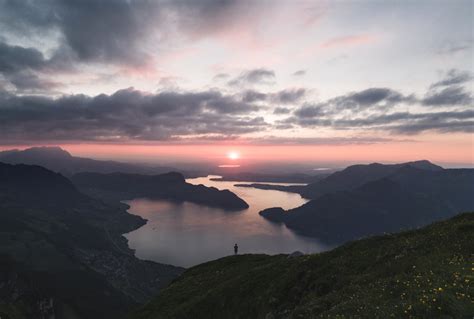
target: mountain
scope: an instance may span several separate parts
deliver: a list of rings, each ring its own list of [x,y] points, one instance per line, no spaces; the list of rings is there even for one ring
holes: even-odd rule
[[[339,243],[370,235],[392,232],[423,226],[434,221],[452,216],[460,211],[474,210],[474,169],[461,169],[431,170],[419,169],[409,165],[398,166],[392,174],[374,181],[368,182],[352,190],[338,191],[322,195],[297,208],[286,211],[280,208],[272,208],[261,211],[260,215],[274,222],[283,223],[292,230],[308,236],[316,237],[326,242],[333,243]]]
[[[252,183],[250,184],[234,184],[234,186],[238,187],[253,188],[265,190],[275,190],[292,193],[300,193],[304,190],[305,186],[306,185],[282,185],[274,184],[256,183]]]
[[[0,152],[0,162],[12,164],[21,164],[38,165],[60,173],[66,176],[70,176],[79,172],[93,172],[106,173],[119,172],[128,173],[151,174],[155,174],[172,171],[172,168],[164,167],[154,167],[142,165],[117,162],[115,161],[104,161],[78,157],[73,156],[68,152],[58,147],[34,147],[23,150],[11,150]]]
[[[132,199],[141,197],[167,199],[178,201],[187,201],[214,207],[217,207],[229,210],[241,210],[249,207],[247,203],[232,192],[202,185],[195,185],[187,183],[183,175],[175,172],[158,175],[147,175],[116,173],[107,174],[91,173],[81,173],[73,175],[71,179],[77,187],[87,194],[105,199],[121,200]]]
[[[472,243],[474,239],[474,213],[465,213],[446,221],[437,223],[418,230],[354,241],[328,252],[310,255],[244,255],[227,257],[190,268],[144,307],[129,316],[134,319],[216,318],[223,319],[253,318],[257,319],[302,318],[406,318],[470,318],[474,312],[474,307],[471,301],[472,293]]]
[[[331,174],[326,174],[316,175],[317,179],[304,186],[295,185],[291,186],[268,184],[262,183],[242,184],[236,185],[240,187],[249,187],[270,190],[277,190],[301,194],[305,198],[310,199],[314,199],[325,194],[341,191],[351,190],[360,186],[368,182],[382,178],[392,174],[402,167],[410,167],[430,171],[440,171],[444,169],[426,160],[421,160],[405,163],[388,165],[376,163],[366,165],[362,164],[354,165],[348,167],[341,171],[338,171]]]
[[[244,181],[248,182],[269,183],[298,183],[307,184],[317,182],[330,174],[323,173],[315,175],[312,175],[300,173],[287,174],[289,173],[275,174],[270,174],[247,172],[239,172],[232,174],[227,174],[221,177],[217,178],[211,178],[211,180],[218,181]]]
[[[339,191],[351,190],[364,184],[387,176],[392,174],[402,167],[410,167],[430,171],[440,171],[444,169],[426,160],[420,160],[422,161],[417,161],[398,164],[386,165],[377,163],[373,163],[368,165],[356,165],[350,166],[341,171],[334,173],[319,181],[306,185],[301,191],[301,195],[306,198],[313,199],[328,193]]]
[[[0,318],[47,318],[53,312],[56,318],[120,318],[132,308],[145,302],[182,272],[182,268],[145,261],[138,260],[128,247],[126,239],[121,235],[139,227],[146,222],[141,218],[127,213],[125,204],[108,204],[81,194],[68,179],[59,174],[39,166],[0,164],[0,281]]]

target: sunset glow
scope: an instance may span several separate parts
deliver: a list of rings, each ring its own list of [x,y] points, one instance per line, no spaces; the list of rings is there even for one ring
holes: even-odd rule
[[[231,160],[236,160],[240,158],[240,154],[238,152],[234,151],[231,151],[227,153],[227,157]]]
[[[102,1],[95,6],[84,4],[80,7],[48,1],[39,5],[28,1],[22,7],[26,12],[37,13],[38,17],[23,15],[12,4],[0,9],[0,53],[6,67],[0,70],[0,148],[5,149],[20,146],[59,145],[76,154],[90,157],[170,164],[174,161],[204,161],[219,166],[223,159],[244,166],[257,162],[341,162],[348,163],[372,161],[394,162],[427,159],[438,162],[470,165],[474,164],[473,120],[472,5],[469,1],[413,2],[390,2],[385,5],[375,1],[350,2],[314,1],[191,1],[181,5],[171,1],[117,1]],[[57,17],[48,23],[38,23],[46,16]]]

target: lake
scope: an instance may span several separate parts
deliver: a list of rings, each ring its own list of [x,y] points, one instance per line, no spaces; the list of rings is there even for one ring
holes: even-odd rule
[[[137,199],[125,202],[131,206],[129,212],[147,219],[148,223],[140,228],[125,235],[129,242],[129,246],[135,250],[137,258],[186,267],[233,254],[233,247],[236,242],[239,247],[239,253],[264,253],[268,254],[289,253],[298,250],[306,253],[323,251],[329,248],[315,239],[297,235],[283,225],[272,223],[260,216],[258,212],[266,208],[278,206],[288,209],[300,206],[307,201],[297,194],[285,192],[233,186],[246,181],[211,181],[217,175],[199,178],[187,179],[189,183],[215,187],[219,189],[228,189],[235,193],[249,204],[250,208],[240,211],[228,211],[187,202],[177,203],[165,200]],[[279,183],[279,185],[296,185]]]

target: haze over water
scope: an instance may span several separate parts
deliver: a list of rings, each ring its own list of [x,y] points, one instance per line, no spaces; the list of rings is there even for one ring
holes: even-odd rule
[[[284,226],[268,222],[257,213],[266,208],[278,206],[288,209],[300,206],[306,202],[300,195],[286,192],[238,187],[233,186],[242,182],[232,182],[210,181],[214,176],[209,176],[204,178],[187,179],[189,183],[215,187],[219,189],[229,189],[250,204],[248,209],[236,212],[189,203],[176,203],[164,200],[137,199],[125,202],[131,206],[129,212],[143,217],[148,220],[146,225],[126,235],[130,247],[136,250],[136,257],[144,259],[186,267],[233,254],[233,246],[236,242],[239,246],[239,253],[264,253],[268,254],[289,253],[298,250],[308,253],[326,250],[328,247],[313,239],[297,235]]]

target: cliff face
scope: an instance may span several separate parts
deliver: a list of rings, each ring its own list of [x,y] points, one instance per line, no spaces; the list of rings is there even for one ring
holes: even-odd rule
[[[459,318],[472,316],[474,308],[470,300],[472,296],[471,246],[474,239],[474,213],[465,213],[446,221],[434,224],[419,230],[377,237],[351,242],[331,251],[319,254],[298,256],[278,255],[274,256],[260,255],[244,255],[227,257],[191,268],[165,289],[151,302],[129,317],[134,319],[213,318],[275,318],[305,318],[354,317],[399,318],[409,316],[423,318]]]

